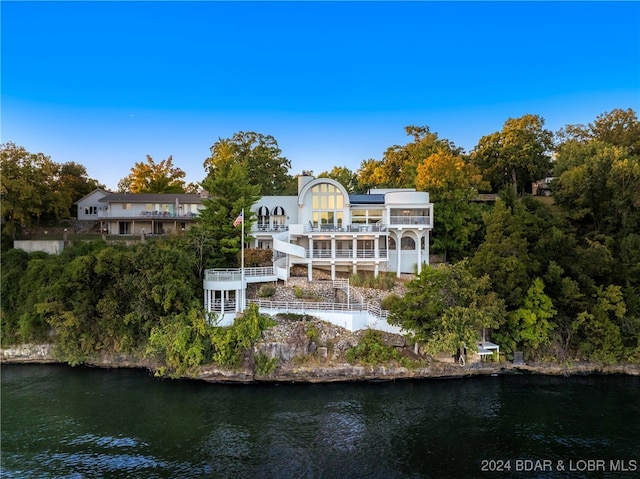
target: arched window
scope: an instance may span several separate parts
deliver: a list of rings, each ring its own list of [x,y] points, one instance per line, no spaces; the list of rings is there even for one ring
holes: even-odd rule
[[[286,225],[286,216],[284,208],[280,206],[273,207],[272,213],[273,227],[276,229],[280,229]]]
[[[263,230],[267,229],[269,225],[269,210],[266,206],[263,206],[259,207],[257,212],[258,222],[257,220],[258,225],[258,229]]]
[[[391,250],[396,250],[396,241],[394,238],[390,237],[388,239],[388,245],[389,245],[388,249]]]
[[[314,226],[331,225],[341,227],[343,222],[344,196],[339,188],[332,184],[326,183],[321,183],[311,187],[312,211],[312,221]]]
[[[403,237],[401,240],[401,249],[404,250],[415,250],[415,242],[413,238],[409,237]]]

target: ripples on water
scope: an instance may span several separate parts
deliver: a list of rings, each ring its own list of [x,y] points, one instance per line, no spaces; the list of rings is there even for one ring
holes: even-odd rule
[[[522,376],[352,384],[221,385],[156,379],[140,371],[104,370],[58,366],[2,365],[1,478],[360,478],[537,477],[588,477],[556,472],[482,473],[482,460],[537,460],[636,459],[640,466],[640,379],[629,377],[579,377],[567,378]],[[628,473],[599,475],[598,477],[639,477]]]

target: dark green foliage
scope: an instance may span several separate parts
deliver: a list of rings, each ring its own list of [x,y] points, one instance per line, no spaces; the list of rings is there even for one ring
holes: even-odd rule
[[[276,289],[275,285],[271,284],[265,284],[261,286],[260,287],[258,291],[258,295],[260,298],[264,298],[271,297],[275,294],[276,290]]]
[[[215,268],[240,266],[240,261],[243,225],[232,226],[238,216],[244,209],[244,230],[245,234],[244,243],[248,245],[251,226],[254,220],[254,216],[250,209],[259,197],[260,186],[249,183],[246,169],[242,165],[226,158],[216,166],[202,184],[203,188],[211,194],[211,198],[203,201],[206,208],[200,212],[200,224],[202,231],[207,234],[206,243],[211,245],[208,258],[205,263],[206,267]]]
[[[256,375],[264,376],[272,374],[275,370],[278,364],[278,358],[276,357],[270,358],[263,354],[260,354],[255,357],[255,371]]]
[[[414,340],[425,343],[425,349],[434,354],[441,352],[454,352],[463,346],[473,350],[483,329],[494,329],[499,327],[504,318],[504,303],[490,288],[489,278],[485,276],[478,278],[472,274],[465,260],[450,266],[442,265],[436,268],[425,268],[417,279],[407,284],[407,291],[403,298],[393,302],[389,322],[410,331]]]
[[[357,346],[348,350],[346,354],[347,361],[351,363],[359,363],[367,365],[374,366],[394,361],[399,361],[401,357],[400,353],[392,346],[385,344],[381,331],[369,329],[364,333]]]
[[[161,359],[165,366],[160,368],[157,374],[162,375],[168,374],[172,377],[181,377],[185,375],[195,375],[199,370],[199,366],[210,361],[213,353],[212,338],[216,329],[208,324],[201,311],[193,310],[186,314],[180,314],[174,317],[172,321],[161,326],[154,326],[151,331],[146,351],[146,355]]]
[[[2,320],[4,344],[25,341],[43,341],[51,334],[59,358],[72,364],[79,364],[99,352],[131,353],[145,346],[153,327],[161,327],[172,322],[175,318],[201,308],[200,292],[202,287],[195,274],[195,259],[187,250],[167,241],[154,241],[130,247],[114,246],[81,245],[68,248],[59,256],[36,253],[29,255],[14,250],[2,256]]]
[[[236,318],[232,326],[215,328],[212,337],[214,349],[213,361],[221,367],[230,368],[236,368],[240,366],[246,354],[252,350],[254,344],[261,336],[263,331],[276,323],[265,315],[259,314],[256,304],[249,304],[244,313]]]

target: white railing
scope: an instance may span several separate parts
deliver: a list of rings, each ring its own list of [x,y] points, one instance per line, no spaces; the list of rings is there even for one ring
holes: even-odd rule
[[[312,251],[306,250],[306,258],[323,259],[343,259],[370,258],[387,259],[387,249],[382,249],[378,250],[372,249],[356,249],[354,255],[354,250],[342,249],[336,249],[332,255],[332,249],[315,249]],[[378,251],[378,255],[376,257],[376,251]]]
[[[126,209],[120,209],[116,207],[110,210],[104,211],[98,211],[98,219],[123,218],[127,218],[143,220],[169,220],[176,219],[186,220],[195,219],[199,217],[197,213],[179,213],[169,212],[147,211],[132,210]]]
[[[242,270],[239,268],[230,268],[226,269],[209,269],[205,270],[205,281],[237,281],[241,280],[242,274]],[[274,267],[252,267],[243,269],[245,278],[250,277],[257,277],[274,276],[275,272]]]
[[[330,232],[344,233],[379,232],[383,232],[387,231],[387,226],[380,223],[374,224],[354,224],[343,226],[330,225],[330,224],[317,226],[312,224],[304,226],[304,233],[332,233]]]
[[[288,231],[289,227],[288,225],[273,225],[257,224],[253,224],[251,230],[253,232],[279,232]]]
[[[310,311],[329,311],[346,312],[365,311],[374,316],[380,319],[388,319],[388,311],[384,310],[379,307],[366,303],[342,303],[320,302],[290,301],[274,301],[259,299],[248,299],[247,301],[255,304],[260,308],[275,310],[282,312],[297,311],[305,312]]]
[[[431,216],[390,216],[390,225],[418,225],[431,226]]]

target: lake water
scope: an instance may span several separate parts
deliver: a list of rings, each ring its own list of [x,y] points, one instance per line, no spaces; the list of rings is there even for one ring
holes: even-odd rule
[[[56,365],[1,365],[1,478],[448,478],[499,477],[547,478],[552,477],[640,477],[640,378],[617,376],[545,377],[541,376],[507,376],[375,383],[230,385],[156,379],[141,370],[106,370]]]

